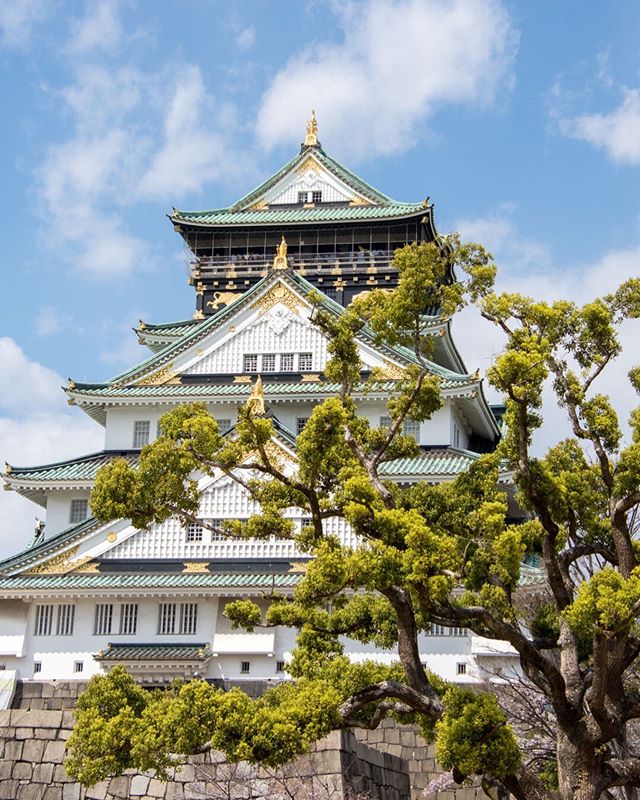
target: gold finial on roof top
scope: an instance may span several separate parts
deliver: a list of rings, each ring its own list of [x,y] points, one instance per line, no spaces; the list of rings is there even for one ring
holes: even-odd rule
[[[251,393],[248,403],[252,414],[256,415],[265,413],[265,408],[263,394],[263,388],[261,375],[258,375],[256,382],[253,387]]]
[[[306,135],[304,143],[305,146],[318,146],[317,131],[318,128],[315,114],[315,110],[312,110],[312,114],[310,119],[307,124],[306,129]]]
[[[274,258],[273,265],[273,270],[285,270],[288,268],[287,253],[288,247],[284,235],[282,235],[281,242],[276,249],[276,254]]]

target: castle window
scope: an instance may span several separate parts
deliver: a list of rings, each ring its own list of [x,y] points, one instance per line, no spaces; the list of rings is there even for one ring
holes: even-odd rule
[[[276,672],[279,673],[283,673],[285,670],[285,661],[281,660],[280,660],[276,662]]]
[[[432,623],[427,633],[428,635],[435,636],[445,636],[445,626],[438,624]]]
[[[243,674],[249,674],[250,672],[250,661],[241,661],[241,667],[240,672]]]
[[[159,606],[158,631],[159,635],[175,634],[176,620],[176,603],[161,603]]]
[[[79,673],[83,672],[84,666],[84,662],[82,661],[75,661],[74,664],[73,672],[75,673]]]
[[[88,515],[88,500],[84,499],[71,499],[69,520],[70,524],[77,524],[87,519]]]
[[[53,605],[46,604],[48,605],[36,605],[36,613],[35,620],[34,635],[39,636],[46,636],[51,635],[53,615]]]
[[[218,419],[217,422],[219,431],[222,435],[226,433],[232,428],[231,419]]]
[[[298,194],[298,202],[299,204],[303,204],[307,203],[308,197],[308,192],[306,191],[299,191]]]
[[[75,611],[75,606],[71,604],[66,604],[58,606],[57,620],[56,635],[61,636],[73,636]]]
[[[465,675],[467,672],[467,667],[466,663],[457,663],[456,668],[456,674],[459,675]]]
[[[264,354],[262,357],[262,372],[275,372],[276,362],[276,358],[275,354]]]
[[[95,608],[94,626],[93,635],[107,635],[111,634],[113,614],[113,604],[97,604]]]
[[[291,353],[287,353],[285,354],[281,354],[280,359],[280,371],[285,372],[292,372],[294,368],[294,355]]]
[[[220,532],[215,531],[211,531],[211,542],[219,541],[223,541],[226,537]],[[223,523],[223,519],[210,519],[208,521],[211,526],[217,528],[222,528]]]
[[[466,634],[466,628],[454,626],[449,628],[448,636],[459,637],[464,637]]]
[[[42,671],[42,662],[34,662],[33,669],[34,674],[39,673]]]
[[[379,419],[379,427],[384,428],[390,428],[392,423],[391,417],[389,416],[381,416]]]
[[[414,420],[410,419],[405,419],[403,426],[403,433],[408,436],[412,437],[416,443],[419,443],[420,429],[420,423]]]
[[[460,447],[460,431],[457,425],[454,422],[453,427],[453,444],[456,448]]]
[[[298,356],[298,371],[307,371],[312,369],[312,353],[300,353]]]
[[[186,542],[201,542],[203,539],[203,530],[201,526],[197,523],[192,522],[187,525],[185,538]]]
[[[196,603],[182,603],[180,606],[180,634],[191,635],[196,634],[197,622],[197,613],[198,607]]]
[[[243,372],[258,372],[258,358],[257,354],[244,354],[243,359]]]
[[[322,192],[320,191],[313,191],[312,194],[312,202],[315,203],[320,203],[322,199]]]
[[[121,605],[119,634],[124,635],[132,635],[136,633],[137,629],[138,603],[126,603]]]
[[[300,434],[303,430],[309,418],[297,418],[296,422],[296,426],[297,434]]]
[[[132,446],[135,449],[140,449],[149,443],[150,433],[150,420],[142,420],[134,421],[133,439]]]

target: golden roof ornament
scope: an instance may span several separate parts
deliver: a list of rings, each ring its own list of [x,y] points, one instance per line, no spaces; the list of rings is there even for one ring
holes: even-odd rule
[[[265,408],[263,394],[263,388],[261,375],[258,375],[256,382],[253,387],[248,402],[251,413],[256,415],[265,413]]]
[[[307,124],[306,129],[306,135],[304,143],[305,146],[318,146],[319,144],[317,137],[317,128],[318,130],[317,122],[315,114],[315,110],[312,110],[312,114],[310,119]]]
[[[287,253],[288,247],[284,235],[282,235],[281,242],[276,249],[276,254],[273,261],[273,270],[285,270],[288,268]]]

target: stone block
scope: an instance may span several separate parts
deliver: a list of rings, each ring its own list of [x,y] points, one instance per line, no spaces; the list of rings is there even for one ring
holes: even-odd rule
[[[66,710],[62,712],[62,721],[60,727],[64,728],[69,729],[73,728],[75,721],[75,712]]]
[[[19,784],[19,780],[4,780],[0,782],[0,800],[15,800]]]
[[[54,765],[50,763],[35,763],[33,771],[33,775],[32,779],[34,783],[40,783],[48,785],[53,779],[54,769]]]
[[[196,782],[192,783],[188,783],[183,786],[185,800],[202,800],[203,797],[206,797],[206,784],[203,782]]]
[[[81,789],[80,784],[73,782],[75,783],[69,783],[64,785],[62,791],[62,796],[63,800],[80,800],[81,794]]]
[[[168,783],[166,786],[165,800],[184,800],[184,790],[182,784],[172,783]]]
[[[20,740],[25,740],[32,739],[34,735],[34,730],[35,729],[31,728],[20,727],[16,729],[15,735],[15,739]]]
[[[4,730],[6,728],[10,725],[11,713],[13,712],[9,709],[2,709],[0,712],[0,729]]]
[[[54,764],[54,777],[53,779],[55,783],[62,784],[73,782],[73,779],[67,774],[63,764],[62,763]]]
[[[43,760],[46,761],[60,764],[63,760],[65,752],[65,743],[62,741],[48,741],[44,753]]]
[[[162,798],[165,796],[167,784],[163,782],[156,779],[151,779],[147,790],[147,794],[151,797],[158,798]]]
[[[388,729],[385,733],[385,742],[389,744],[400,744],[400,731],[396,728],[393,729]]]
[[[104,800],[107,798],[108,786],[109,780],[104,780],[94,786],[87,789],[85,794],[86,800]]]
[[[149,777],[142,775],[136,775],[131,779],[130,794],[133,796],[138,796],[145,795],[147,791],[150,781]]]
[[[24,742],[23,754],[23,758],[25,761],[29,761],[33,763],[38,764],[42,761],[46,744],[47,742],[35,739]]]
[[[32,776],[33,768],[31,763],[26,761],[15,762],[13,769],[11,777],[18,780],[31,780]]]
[[[120,798],[129,798],[130,777],[120,776],[111,779],[109,786],[109,795]]]
[[[71,730],[63,728],[59,730],[57,734],[57,738],[64,741],[68,740],[71,735]]]
[[[24,741],[8,741],[5,746],[4,758],[9,761],[14,761],[21,760],[24,745]]]
[[[60,713],[55,711],[43,710],[16,709],[12,713],[11,724],[17,727],[46,728],[57,728],[61,727],[62,717]]]
[[[190,764],[186,764],[175,771],[174,780],[183,783],[193,782],[196,778],[196,765]],[[206,770],[206,765],[198,766],[199,769]]]
[[[62,800],[62,787],[49,786],[46,790],[43,796],[43,800]]]
[[[16,796],[16,800],[42,800],[47,787],[43,784],[31,783],[31,784],[19,786],[18,791]]]
[[[34,738],[40,740],[53,740],[57,738],[59,731],[58,729],[48,728],[34,728]]]

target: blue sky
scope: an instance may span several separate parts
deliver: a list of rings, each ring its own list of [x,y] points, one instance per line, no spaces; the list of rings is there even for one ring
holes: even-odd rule
[[[0,164],[3,259],[2,326],[0,344],[0,456],[14,463],[38,463],[100,447],[100,429],[66,406],[58,385],[68,374],[77,380],[103,380],[144,355],[130,329],[139,317],[155,322],[190,317],[194,307],[193,291],[187,284],[181,241],[164,215],[172,208],[201,209],[227,205],[288,160],[298,148],[311,107],[316,108],[323,147],[389,195],[406,201],[432,197],[440,231],[457,230],[490,246],[503,268],[501,285],[549,296],[560,291],[581,301],[640,269],[640,4],[635,0],[611,3],[397,0],[204,2],[15,0],[0,7],[0,55],[3,117]],[[496,343],[471,315],[459,323],[460,338],[471,366],[488,364]],[[11,524],[25,525],[35,509],[17,510],[13,497],[1,505]]]

